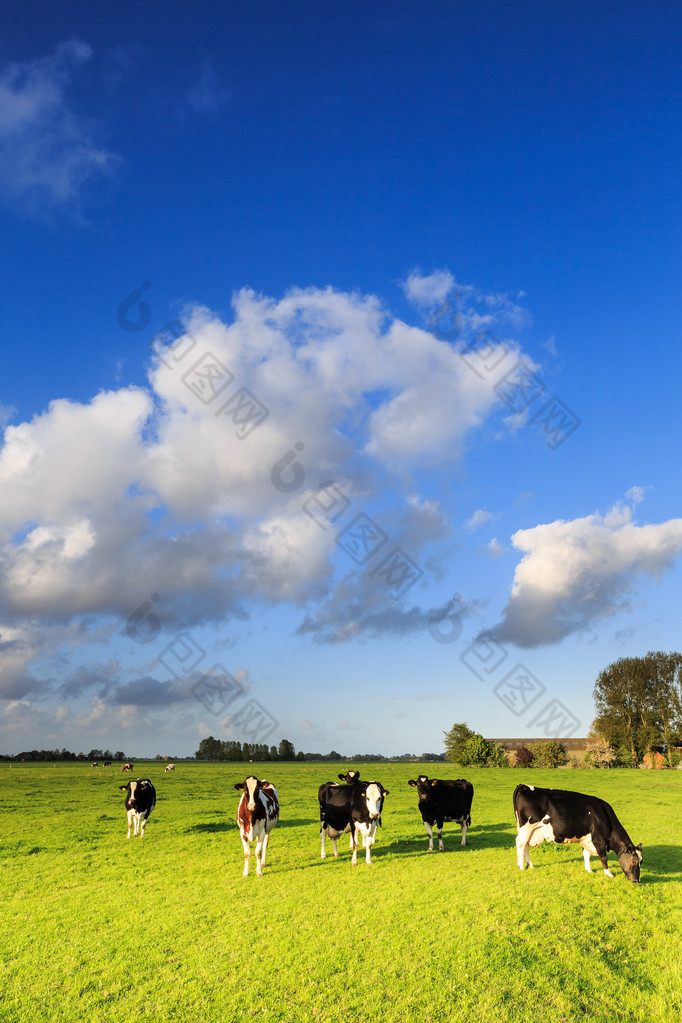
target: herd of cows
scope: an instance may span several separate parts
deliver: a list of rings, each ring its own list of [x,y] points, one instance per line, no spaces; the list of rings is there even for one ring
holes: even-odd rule
[[[533,867],[528,850],[546,841],[561,844],[577,843],[582,847],[585,869],[591,873],[590,858],[598,855],[607,877],[614,877],[608,866],[607,855],[610,850],[616,854],[624,874],[632,882],[639,883],[642,848],[633,844],[609,803],[597,797],[569,791],[518,784],[512,796],[517,828],[516,847],[518,868]],[[358,836],[362,837],[367,864],[371,863],[371,851],[381,819],[384,800],[390,793],[377,781],[361,781],[358,771],[351,770],[339,775],[339,782],[323,782],[318,791],[322,859],[326,859],[326,837],[331,838],[334,856],[338,856],[337,840],[341,834],[349,833],[353,864],[357,864]],[[444,822],[457,822],[461,828],[461,845],[466,846],[474,790],[472,784],[464,779],[440,780],[421,775],[407,783],[417,789],[418,805],[429,840],[429,851],[433,851],[433,825],[437,827],[439,851],[443,851],[442,833]],[[251,775],[234,787],[242,793],[236,814],[244,851],[244,877],[249,875],[251,844],[255,842],[257,876],[262,876],[270,834],[279,821],[279,799],[275,785]],[[125,801],[128,825],[127,839],[133,833],[144,837],[145,825],[156,803],[155,788],[149,779],[137,779],[119,787],[126,792]],[[125,764],[121,771],[132,769],[133,765]],[[175,765],[166,765],[166,771],[173,770]]]

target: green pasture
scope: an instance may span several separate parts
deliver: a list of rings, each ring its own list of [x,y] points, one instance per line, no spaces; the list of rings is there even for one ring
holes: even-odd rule
[[[157,789],[157,803],[144,839],[127,840],[120,770],[69,764],[0,765],[0,1020],[4,1023],[132,1023],[139,1020],[227,1023],[231,1020],[429,1023],[452,1021],[592,1021],[670,1021],[682,1012],[682,772],[465,770],[475,789],[468,848],[461,849],[458,826],[445,825],[446,853],[431,853],[408,779],[421,772],[456,778],[451,765],[360,765],[362,778],[376,777],[389,791],[371,865],[351,866],[347,835],[339,839],[340,859],[320,860],[317,787],[350,765],[310,764],[245,765],[181,763],[167,776],[159,763],[136,764],[135,776],[150,777]],[[585,873],[580,847],[542,846],[532,853],[536,869],[519,872],[515,862],[512,792],[519,780],[595,793],[610,801],[633,841],[643,843],[642,884],[628,883],[611,853],[615,879],[607,879],[594,859],[595,875]],[[242,878],[243,854],[235,819],[238,796],[233,786],[252,771],[278,786],[282,821],[273,833],[264,877]]]

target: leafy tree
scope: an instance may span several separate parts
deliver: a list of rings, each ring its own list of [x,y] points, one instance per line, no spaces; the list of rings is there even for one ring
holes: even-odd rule
[[[468,727],[466,723],[455,723],[450,730],[444,733],[445,759],[450,762],[465,763],[461,758],[463,750],[467,742],[476,734]]]
[[[533,765],[534,757],[532,750],[525,746],[523,746],[516,750],[516,761],[515,766],[521,768],[529,768]]]
[[[532,753],[534,766],[552,768],[556,768],[567,764],[568,760],[566,748],[560,743],[553,739],[533,743],[530,748]]]
[[[609,768],[617,764],[617,753],[611,745],[602,738],[588,744],[588,748],[584,758],[585,763],[596,768]]]
[[[282,739],[279,744],[278,751],[278,760],[290,761],[295,759],[295,747],[288,739]]]
[[[620,753],[624,762],[636,767],[646,753],[651,753],[655,745],[663,746],[668,752],[669,763],[682,723],[682,654],[649,651],[645,657],[622,658],[612,663],[599,674],[594,689],[595,706],[597,713],[592,730]]]

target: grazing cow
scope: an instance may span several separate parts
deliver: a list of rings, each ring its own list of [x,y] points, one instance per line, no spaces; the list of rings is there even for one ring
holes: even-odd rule
[[[168,764],[165,768],[165,773],[172,772],[175,768],[175,764]]]
[[[473,785],[464,779],[450,780],[437,780],[421,775],[415,780],[410,780],[407,784],[418,789],[419,807],[429,840],[429,851],[433,853],[433,824],[436,823],[439,846],[439,851],[444,851],[442,832],[444,821],[454,821],[460,824],[462,837],[461,846],[467,846],[467,829],[471,824],[470,811],[474,792]]]
[[[326,835],[330,837],[332,841],[334,856],[338,857],[337,840],[340,834],[350,832],[352,855],[352,864],[357,864],[358,834],[362,835],[366,854],[366,863],[371,864],[371,847],[375,842],[377,826],[381,824],[381,815],[384,799],[389,793],[378,781],[362,782],[357,781],[353,784],[340,785],[330,782],[325,783],[319,787],[318,796],[320,806],[321,838],[321,858],[326,859]]]
[[[106,767],[111,767],[112,765],[112,763],[110,762],[105,762],[104,765]]]
[[[95,762],[91,764],[91,767],[94,768],[99,767],[99,763],[97,762]]]
[[[131,827],[134,827],[134,835],[143,838],[144,836],[146,822],[155,806],[156,798],[155,788],[149,779],[130,780],[126,785],[120,785],[118,789],[126,791],[125,803],[128,825],[127,838],[131,838]]]
[[[523,870],[526,863],[533,868],[527,846],[536,847],[546,840],[560,844],[578,843],[582,846],[585,869],[591,873],[590,856],[599,856],[606,876],[614,877],[608,867],[607,854],[609,850],[615,851],[624,874],[630,881],[638,883],[640,879],[641,844],[635,847],[609,804],[600,798],[571,791],[540,788],[520,783],[514,791],[513,802],[517,825],[516,845],[518,867]]]
[[[131,763],[127,763],[123,765],[121,769],[121,773],[128,771],[132,771],[135,765]]]
[[[250,846],[251,842],[256,841],[256,862],[257,876],[261,878],[264,865],[265,867],[269,835],[279,821],[279,805],[277,789],[264,779],[260,781],[254,776],[248,776],[244,782],[235,784],[235,789],[243,791],[237,810],[237,820],[239,824],[245,859],[243,877],[249,876]]]

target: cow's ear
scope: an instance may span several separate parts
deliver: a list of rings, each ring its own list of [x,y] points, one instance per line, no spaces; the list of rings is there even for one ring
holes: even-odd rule
[[[432,787],[437,785],[437,779],[433,779],[431,782]]]
[[[635,847],[635,851],[637,854],[639,861],[642,862],[643,856],[641,843]]]
[[[339,779],[343,781],[346,781],[346,775],[339,773],[338,776]]]
[[[243,790],[244,788],[244,783],[236,783],[233,787],[237,790]]]
[[[382,796],[386,796],[390,794],[388,790],[382,788]]]
[[[409,786],[415,787],[417,786],[417,782],[414,780],[409,780],[408,783]]]
[[[121,790],[125,790],[127,789],[127,785],[119,785],[119,789]]]

